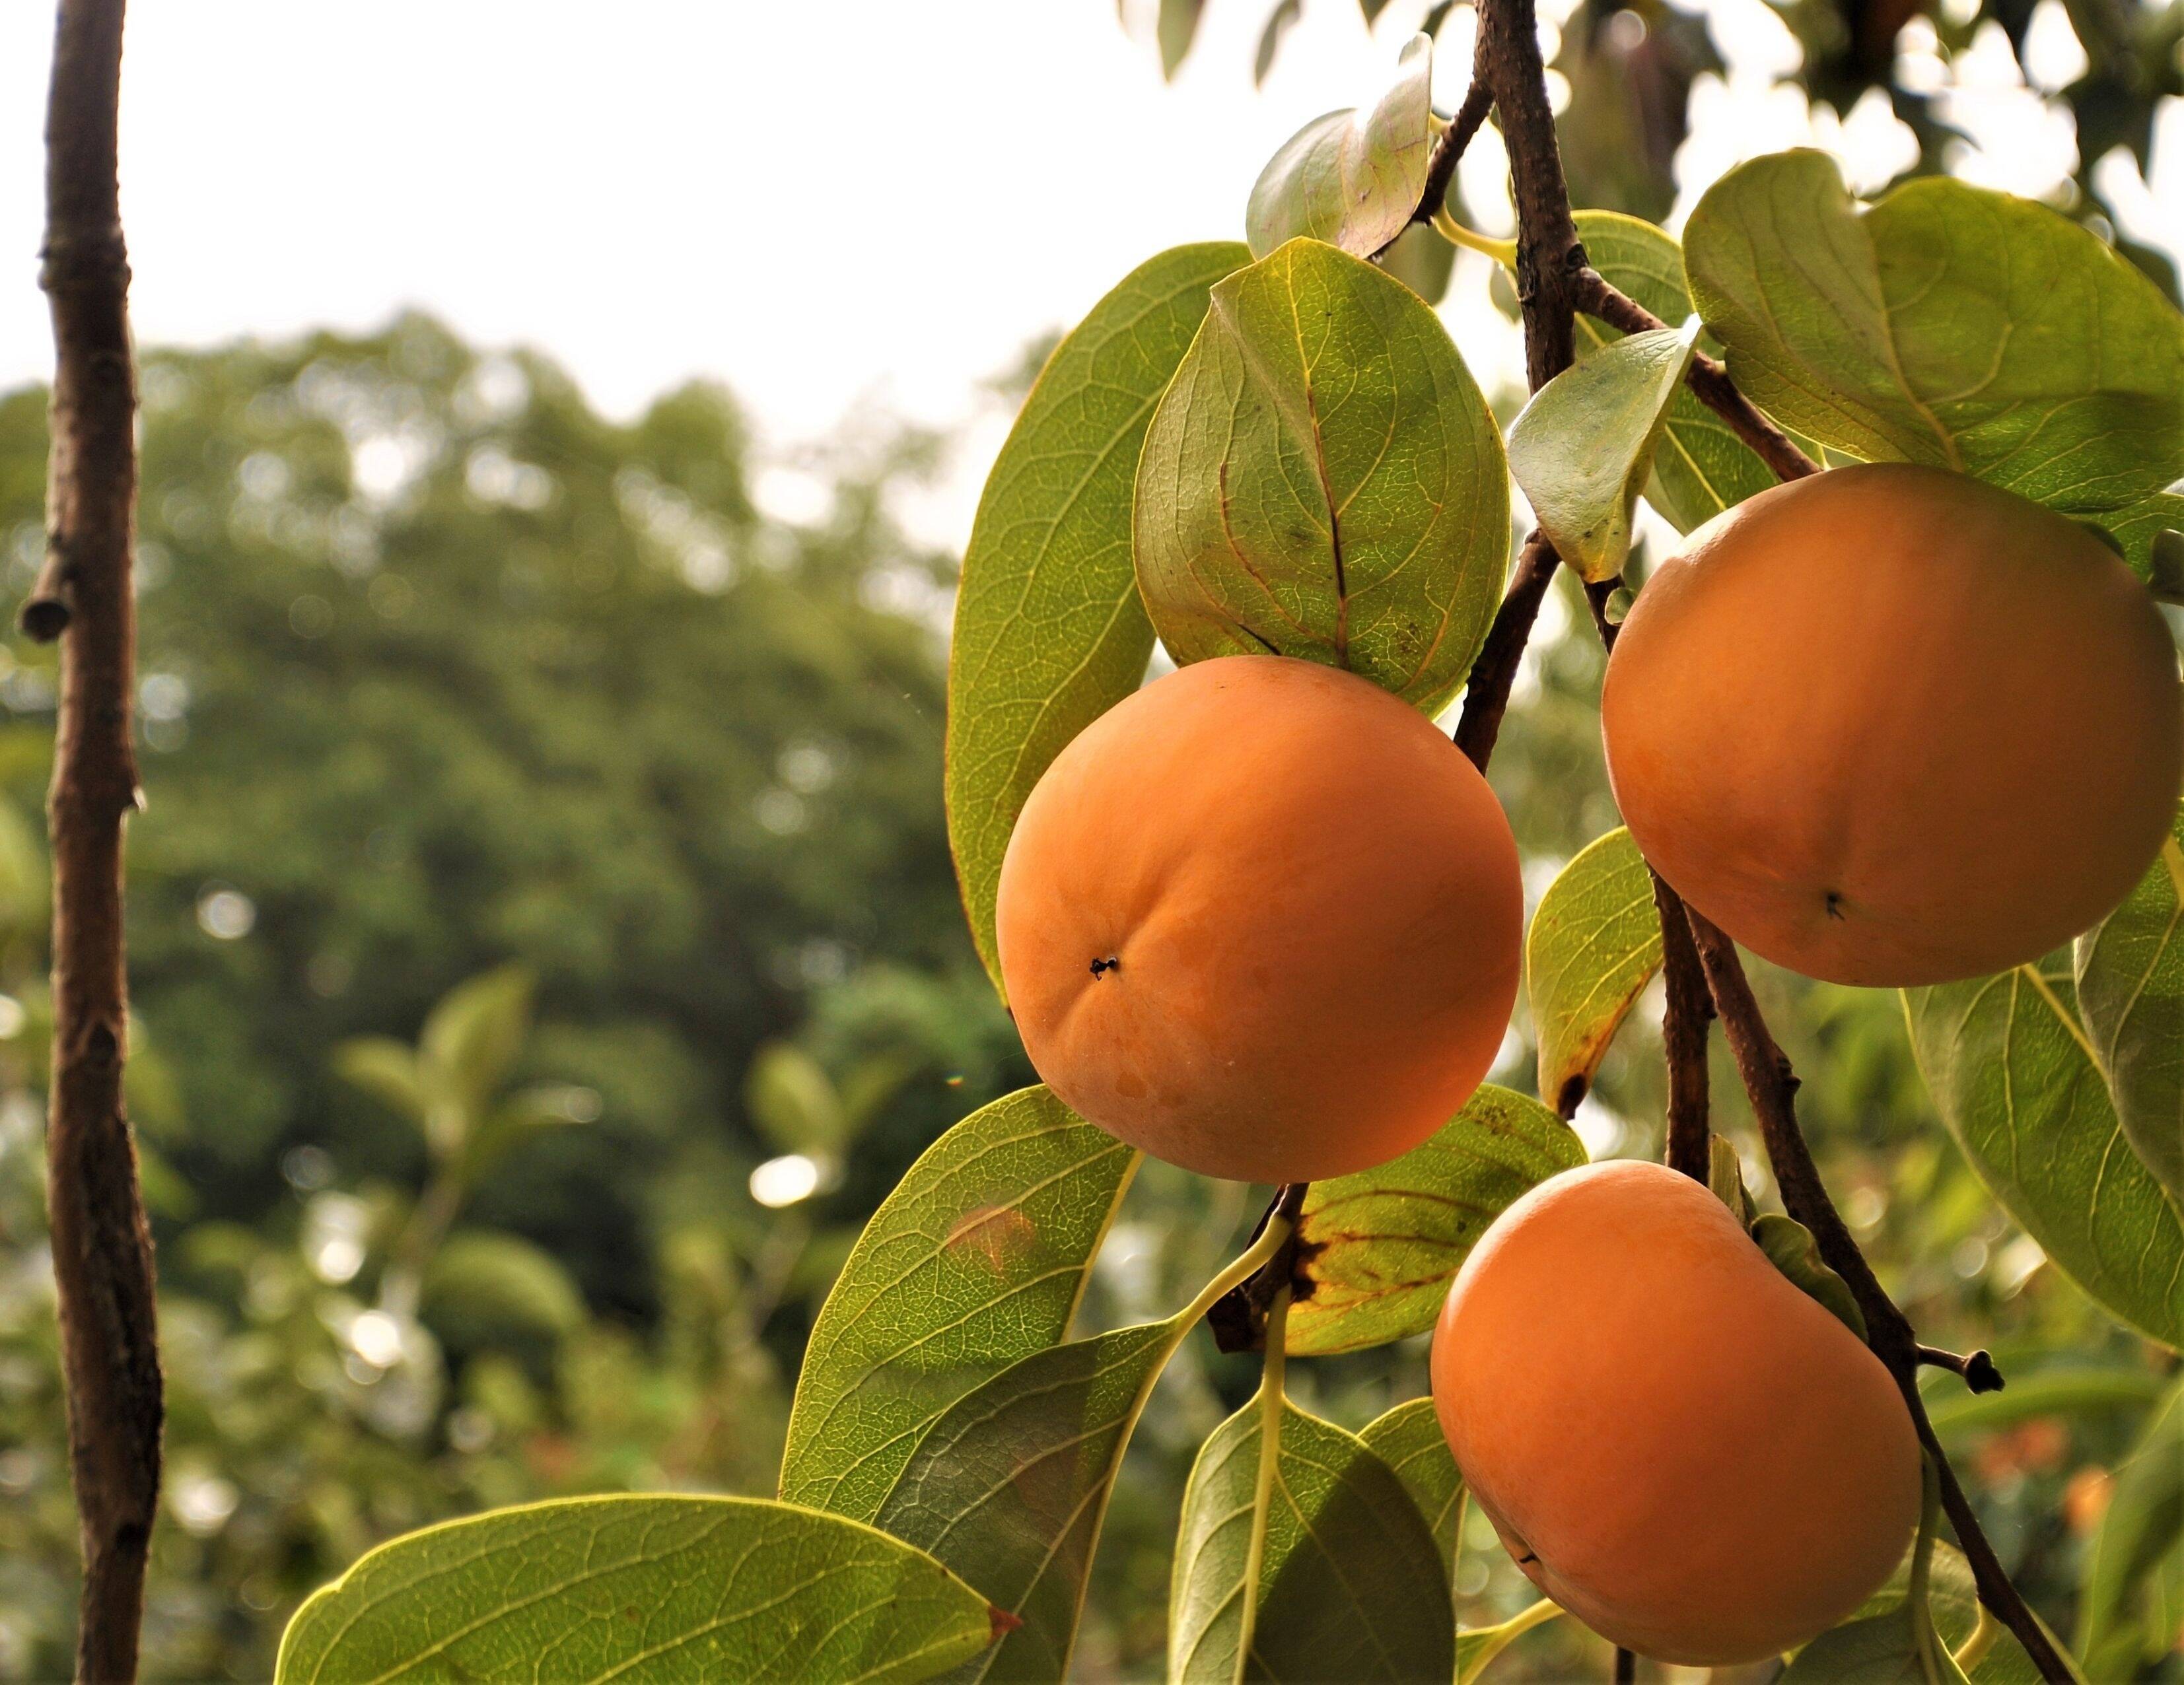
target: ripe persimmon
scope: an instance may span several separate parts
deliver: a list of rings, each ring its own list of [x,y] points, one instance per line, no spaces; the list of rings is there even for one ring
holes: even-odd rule
[[[2071,520],[2012,493],[1940,469],[1895,464],[1848,466],[1768,490],[1702,526],[1643,586],[1610,658],[1602,705],[1608,770],[1624,816],[1646,858],[1689,903],[1758,954],[1812,976],[1853,985],[1917,986],[1981,976],[2035,959],[2100,920],[2138,881],[2169,833],[2184,771],[2184,730],[2173,643],[2148,590],[2101,542]]]
[[[1354,675],[1297,659],[1243,655],[1201,661],[1158,680],[1109,710],[1064,748],[1034,787],[1015,827],[1000,874],[996,935],[1008,1001],[1034,1066],[1057,1095],[1084,1116],[1158,1157],[1205,1174],[1269,1183],[1334,1176],[1381,1163],[1417,1145],[1451,1120],[1490,1069],[1508,1021],[1518,976],[1522,898],[1517,854],[1504,814],[1485,780],[1448,738],[1405,703]]]
[[[1436,1411],[1470,1489],[1534,1583],[1602,1636],[1658,1660],[1699,1666],[1750,1662],[1804,1643],[1849,1615],[1891,1575],[1910,1542],[1920,1505],[1919,1450],[1908,1410],[1882,1364],[1844,1324],[1781,1275],[1720,1201],[1702,1184],[1657,1164],[1613,1160],[1563,1172],[1529,1191],[1499,1216],[1460,1269],[1435,1334],[1430,1366]]]

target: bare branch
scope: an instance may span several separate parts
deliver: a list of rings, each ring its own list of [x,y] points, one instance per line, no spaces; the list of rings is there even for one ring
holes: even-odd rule
[[[48,111],[47,218],[42,275],[55,334],[46,564],[22,620],[32,637],[62,637],[55,762],[47,803],[53,873],[53,1036],[47,1153],[48,1200],[70,1453],[84,1557],[76,1663],[80,1682],[131,1681],[136,1674],[146,1557],[159,1493],[164,1410],[156,1334],[152,1252],[122,1088],[127,1015],[123,915],[123,827],[138,798],[131,731],[135,633],[131,580],[136,483],[135,374],[126,307],[129,272],[120,220],[116,148],[124,0],[60,0]]]
[[[1680,898],[1654,872],[1652,890],[1663,941],[1663,970],[1666,990],[1663,1037],[1668,1076],[1666,1161],[1671,1168],[1704,1183],[1710,1177],[1711,1150],[1708,1040],[1715,1010]]]

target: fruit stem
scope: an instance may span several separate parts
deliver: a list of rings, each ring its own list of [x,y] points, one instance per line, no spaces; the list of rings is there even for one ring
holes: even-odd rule
[[[1187,1325],[1206,1316],[1229,1293],[1247,1288],[1268,1263],[1285,1263],[1295,1236],[1295,1217],[1309,1183],[1287,1184],[1263,1216],[1251,1243],[1243,1253],[1216,1275],[1180,1315]],[[1281,1288],[1288,1287],[1286,1267],[1279,1277]],[[1269,1304],[1275,1292],[1269,1289]]]

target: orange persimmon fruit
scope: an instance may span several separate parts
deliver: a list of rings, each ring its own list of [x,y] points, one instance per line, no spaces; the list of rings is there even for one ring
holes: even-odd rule
[[[1844,1324],[1780,1273],[1719,1198],[1702,1184],[1655,1163],[1607,1161],[1560,1173],[1529,1191],[1497,1218],[1461,1267],[1435,1333],[1430,1366],[1437,1413],[1468,1488],[1534,1583],[1601,1636],[1660,1661],[1701,1666],[1752,1662],[1802,1643],[1843,1620],[1887,1579],[1909,1545],[1920,1507],[1919,1449],[1907,1408],[1881,1362]]]
[[[1265,1183],[1325,1178],[1378,1165],[1417,1145],[1451,1120],[1491,1066],[1509,1020],[1518,976],[1523,898],[1515,844],[1498,801],[1468,759],[1416,709],[1360,677],[1299,659],[1240,655],[1196,662],[1139,690],[1095,721],[1060,754],[1034,788],[1014,829],[1000,873],[996,937],[1009,1004],[1033,1065],[1054,1093],[1084,1117],[1157,1157],[1207,1175]]]
[[[1936,468],[1891,463],[1845,467],[1769,489],[1703,525],[1645,584],[1619,633],[1602,692],[1603,731],[1613,788],[1634,838],[1655,870],[1695,908],[1756,954],[1814,978],[1868,986],[1919,986],[1986,975],[2036,959],[2100,920],[2155,859],[2176,813],[2184,753],[2175,647],[2148,591],[2108,548],[2077,524],[2012,492]]]

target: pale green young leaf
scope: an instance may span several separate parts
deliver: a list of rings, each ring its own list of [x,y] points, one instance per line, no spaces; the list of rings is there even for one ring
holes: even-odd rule
[[[561,1336],[585,1325],[588,1315],[581,1292],[561,1264],[548,1252],[517,1235],[486,1230],[460,1230],[449,1236],[435,1251],[422,1278],[422,1315],[435,1333],[460,1345],[477,1345],[511,1335]]]
[[[1434,1538],[1448,1574],[1453,1576],[1460,1548],[1466,1498],[1465,1488],[1430,1398],[1420,1398],[1401,1404],[1370,1422],[1359,1436],[1386,1464],[1407,1490]]]
[[[425,1094],[435,1113],[455,1114],[472,1123],[483,1115],[493,1094],[511,1074],[530,1028],[537,977],[525,966],[509,965],[460,982],[434,1007],[423,1025],[419,1039],[417,1065]],[[460,1148],[460,1142],[445,1142],[445,1149]]]
[[[1743,1178],[1741,1162],[1733,1144],[1719,1134],[1709,1134],[1708,1188],[1737,1216],[1739,1222],[1749,1229],[1758,1214],[1749,1190]]]
[[[2106,1076],[2122,1127],[2139,1158],[2176,1200],[2184,1201],[2184,806],[2159,856],[2137,887],[2101,924],[2076,940],[2074,956],[2078,1003],[2089,1039]]]
[[[753,1058],[745,1079],[745,1104],[750,1116],[773,1146],[783,1153],[835,1153],[846,1144],[848,1126],[843,1098],[827,1074],[809,1054],[792,1043],[773,1042],[760,1047]]]
[[[1142,682],[1154,633],[1137,597],[1131,563],[1131,501],[1139,452],[1154,406],[1206,316],[1211,286],[1251,259],[1243,245],[1222,242],[1179,247],[1149,260],[1106,296],[1051,354],[987,479],[960,574],[949,670],[944,783],[950,842],[974,941],[997,987],[1000,981],[994,931],[999,870],[1017,813],[1047,765],[1084,726]]]
[[[1190,49],[1205,7],[1205,0],[1160,0],[1156,22],[1156,36],[1164,79],[1173,81]]]
[[[410,1534],[370,1552],[301,1608],[283,1638],[275,1674],[279,1685],[532,1685],[546,1677],[562,1685],[671,1685],[687,1680],[908,1682],[928,1678],[975,1656],[990,1643],[994,1623],[987,1599],[926,1554],[864,1525],[777,1503],[749,1499],[646,1496],[580,1499],[494,1511]]]
[[[1319,1355],[1361,1349],[1425,1331],[1437,1316],[1451,1280],[1478,1238],[1507,1205],[1546,1177],[1586,1162],[1584,1147],[1570,1127],[1534,1098],[1485,1083],[1449,1124],[1418,1148],[1373,1169],[1312,1184],[1299,1218],[1301,1273],[1312,1286],[1288,1312],[1286,1349],[1291,1354]]]
[[[1511,1643],[1528,1632],[1563,1615],[1564,1611],[1550,1599],[1541,1599],[1504,1621],[1488,1627],[1459,1631],[1457,1640],[1457,1685],[1474,1685],[1485,1670]]]
[[[1197,1318],[1188,1311],[1178,1317],[1047,1348],[1011,1365],[956,1401],[921,1438],[874,1519],[878,1527],[933,1554],[1022,1623],[961,1671],[963,1679],[1060,1682],[1068,1669],[1092,1558],[1121,1459],[1154,1382]]]
[[[872,1520],[925,1433],[956,1401],[1018,1361],[1063,1339],[1100,1242],[1139,1160],[1135,1151],[1078,1118],[1041,1087],[996,1100],[950,1129],[913,1165],[866,1226],[813,1326],[791,1413],[781,1486],[783,1499]]]
[[[419,1075],[415,1054],[409,1046],[390,1037],[368,1036],[351,1038],[337,1044],[331,1060],[335,1073],[351,1086],[376,1099],[422,1129],[430,1108]]]
[[[1694,315],[1682,326],[1635,333],[1602,347],[1557,375],[1535,393],[1511,426],[1507,447],[1510,471],[1532,505],[1536,522],[1565,561],[1590,582],[1618,578],[1630,555],[1635,503],[1649,476],[1673,399],[1680,391],[1695,348],[1699,323]]]
[[[2156,1660],[2168,1644],[2152,1645],[2138,1605],[2149,1599],[2167,1610],[2184,1606],[2184,1377],[2173,1382],[2125,1460],[2114,1471],[2111,1494],[2082,1575],[2075,1649],[2091,1677],[2135,1677],[2142,1664]],[[2166,1584],[2149,1583],[2165,1576]]]
[[[1186,1685],[1254,1680],[1422,1681],[1450,1679],[1455,1664],[1453,1613],[1429,1530],[1404,1484],[1364,1440],[1284,1403],[1273,1468],[1262,1465],[1264,1395],[1228,1420],[1203,1446],[1186,1492],[1170,1589],[1169,1679]]]
[[[1627,830],[1618,828],[1591,843],[1571,859],[1543,894],[1527,936],[1525,957],[1528,995],[1539,1053],[1539,1091],[1564,1116],[1573,1115],[1624,1017],[1663,961],[1662,939],[1649,869]]]
[[[1910,181],[1866,209],[1850,197],[1833,159],[1816,151],[1794,151],[1757,158],[1726,174],[1701,200],[1684,232],[1688,283],[1708,328],[1727,346],[1730,372],[1752,399],[1798,431],[1864,460],[1909,460],[1966,472],[2067,513],[2096,515],[2139,503],[2184,475],[2184,321],[2145,276],[2093,234],[2047,207],[1942,177]]]
[[[1645,494],[1649,503],[1681,532],[1688,532],[1724,510],[1777,483],[1774,472],[1685,386],[1671,398]],[[1674,237],[1651,224],[1618,212],[1579,211],[1574,223],[1592,265],[1602,276],[1666,324],[1683,323],[1694,311],[1685,282],[1682,251]],[[1618,331],[1580,313],[1574,324],[1580,359],[1619,340]],[[1718,355],[1720,347],[1702,334],[1699,348]]]
[[[1792,1218],[1777,1214],[1763,1214],[1751,1221],[1752,1238],[1785,1277],[1824,1307],[1864,1340],[1867,1337],[1866,1321],[1845,1280],[1821,1260],[1816,1241],[1809,1230]]]
[[[1153,417],[1139,468],[1134,526],[1139,587],[1162,641],[1181,663],[1228,654],[1276,653],[1349,669],[1435,713],[1461,687],[1498,603],[1508,554],[1508,488],[1499,429],[1435,314],[1404,285],[1372,265],[1317,241],[1298,240],[1218,284],[1206,321]]]
[[[2075,1013],[2067,970],[2050,963],[1965,982],[1904,992],[1914,1052],[1937,1110],[1983,1181],[2057,1265],[2113,1314],[2173,1349],[2184,1344],[2184,1216],[2133,1149],[2118,1119],[2086,1032]]]
[[[1390,85],[1368,111],[1343,109],[1317,119],[1290,138],[1267,164],[1251,190],[1245,216],[1247,242],[1255,257],[1264,258],[1294,237],[1310,237],[1367,258],[1401,234],[1424,193],[1435,124],[1430,102],[1431,37],[1419,33],[1406,43]]]

